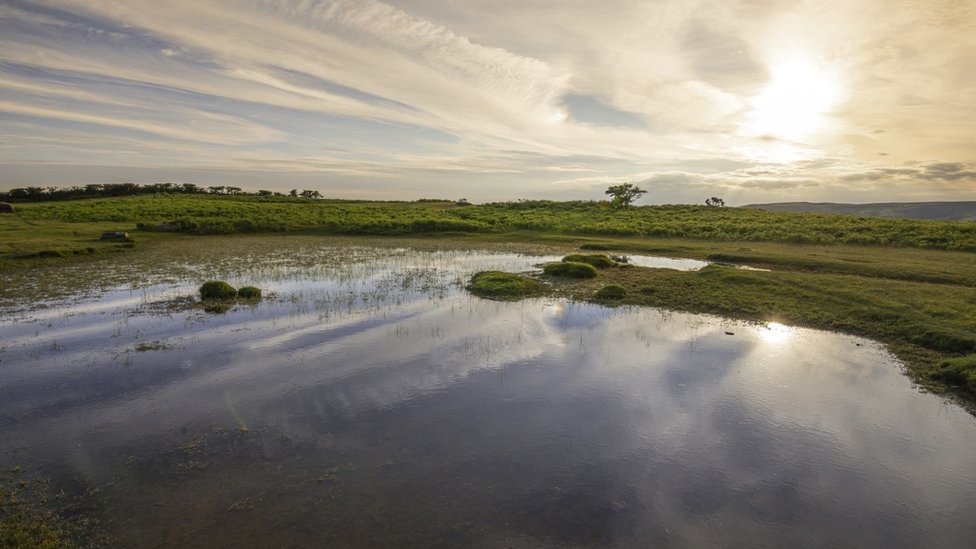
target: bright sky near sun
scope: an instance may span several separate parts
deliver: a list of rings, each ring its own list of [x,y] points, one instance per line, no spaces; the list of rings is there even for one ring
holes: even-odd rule
[[[976,200],[976,4],[971,0],[860,0],[786,1],[758,0],[442,0],[220,0],[0,0],[0,188],[116,182],[180,182],[275,190],[306,188],[345,198],[599,199],[607,185],[634,181],[650,191],[643,203],[693,202],[720,195],[730,204],[795,200],[863,202],[933,200]]]

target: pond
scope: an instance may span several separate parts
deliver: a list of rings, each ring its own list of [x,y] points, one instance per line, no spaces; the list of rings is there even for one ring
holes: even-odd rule
[[[555,299],[502,303],[475,298],[463,290],[469,276],[479,270],[529,271],[564,251],[429,249],[318,239],[233,240],[138,261],[128,258],[98,263],[99,276],[78,277],[92,265],[66,268],[57,275],[77,286],[46,301],[7,302],[0,324],[0,465],[21,466],[49,479],[53,488],[73,494],[121,547],[477,546],[481,547],[620,546],[752,546],[965,547],[976,543],[976,420],[956,406],[914,389],[892,356],[872,341],[834,333],[641,308],[610,308]],[[188,305],[186,298],[208,277],[263,288],[266,299],[215,314]]]

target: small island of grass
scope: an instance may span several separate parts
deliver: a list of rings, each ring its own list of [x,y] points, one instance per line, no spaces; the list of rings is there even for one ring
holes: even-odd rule
[[[587,263],[567,261],[556,263],[551,263],[544,266],[543,270],[546,275],[570,278],[583,279],[592,278],[596,277],[598,273],[595,267]]]
[[[517,300],[522,298],[542,295],[548,292],[545,284],[527,276],[497,271],[483,271],[472,276],[468,289],[474,294],[485,298],[501,300]]]

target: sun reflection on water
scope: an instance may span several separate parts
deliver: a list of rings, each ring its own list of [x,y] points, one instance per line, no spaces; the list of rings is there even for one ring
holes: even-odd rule
[[[759,329],[758,334],[762,341],[769,344],[779,345],[788,341],[795,332],[794,328],[775,322],[769,322],[766,326]]]

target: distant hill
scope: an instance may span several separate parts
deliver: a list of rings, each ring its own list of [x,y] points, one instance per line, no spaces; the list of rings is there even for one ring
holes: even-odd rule
[[[791,202],[762,204],[752,204],[741,207],[778,212],[803,212],[854,215],[858,216],[902,218],[930,220],[965,221],[976,221],[976,201],[961,201],[957,202],[921,202],[855,204],[833,203]]]

